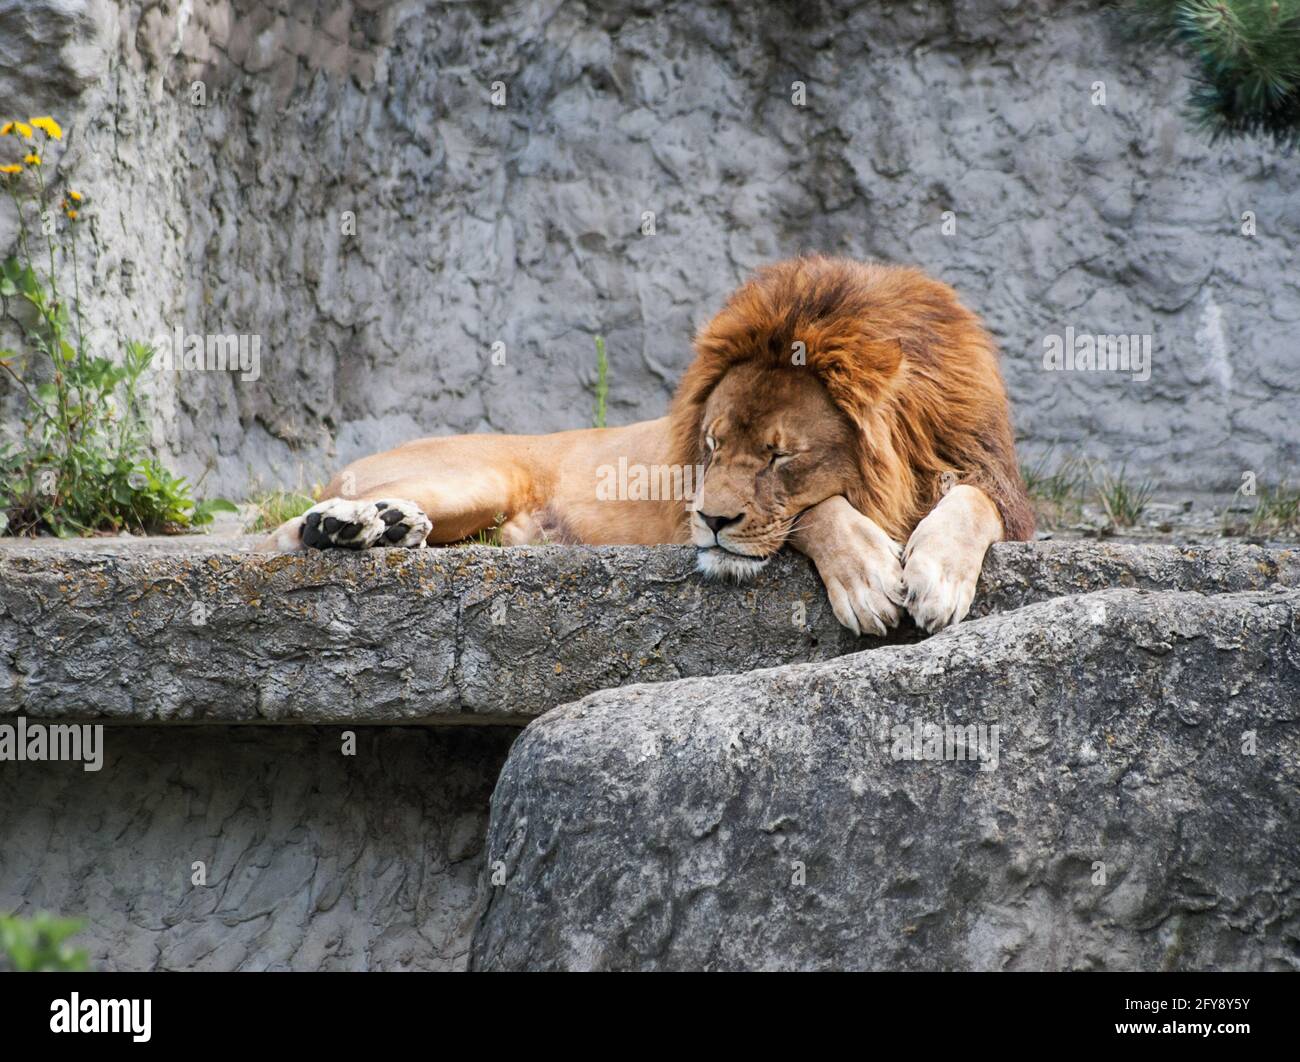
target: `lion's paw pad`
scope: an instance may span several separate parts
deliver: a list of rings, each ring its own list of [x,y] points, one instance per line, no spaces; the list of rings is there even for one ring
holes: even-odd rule
[[[309,547],[321,549],[334,548],[362,549],[384,547],[424,548],[431,526],[429,519],[417,504],[404,498],[367,501],[353,501],[335,498],[316,505],[305,514],[301,529],[302,542]]]

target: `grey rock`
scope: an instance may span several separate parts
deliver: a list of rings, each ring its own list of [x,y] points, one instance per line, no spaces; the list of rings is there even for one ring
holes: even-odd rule
[[[82,232],[88,316],[97,352],[172,332],[257,335],[263,343],[256,381],[221,372],[160,372],[150,380],[156,446],[207,491],[241,497],[254,479],[270,485],[320,481],[337,465],[415,435],[477,430],[540,431],[587,425],[594,409],[594,334],[609,337],[611,424],[660,415],[690,354],[689,336],[753,267],[809,249],[918,264],[954,284],[997,333],[1024,451],[1095,456],[1173,487],[1232,492],[1248,469],[1270,484],[1288,478],[1300,452],[1295,336],[1300,290],[1290,259],[1300,239],[1300,172],[1264,143],[1204,144],[1181,114],[1188,70],[1164,53],[1115,31],[1101,1],[897,5],[698,3],[663,10],[628,0],[510,5],[338,3],[333,0],[0,0],[0,97],[15,115],[55,112],[69,132],[48,169],[90,194]],[[1043,371],[1043,339],[1066,329],[1153,335],[1152,378]],[[14,216],[0,202],[0,248],[13,244]],[[641,236],[642,212],[656,213],[656,235]],[[506,106],[490,103],[492,82],[505,83]],[[1241,234],[1243,212],[1256,214],[1258,234]],[[791,103],[794,81],[806,84],[806,107]],[[1095,81],[1106,83],[1106,106],[1091,103]],[[493,343],[505,343],[505,365],[491,364]],[[342,233],[345,211],[356,215],[356,236]],[[950,209],[958,229],[946,237],[939,226]]]
[[[92,0],[0,0],[0,97],[7,109],[5,120],[47,113],[50,104],[75,104],[79,96],[96,85],[107,72],[108,59],[99,22],[106,9]]]
[[[465,967],[491,787],[516,730],[493,728],[442,730],[374,727],[357,730],[355,756],[343,756],[341,730],[315,727],[106,727],[104,768],[96,774],[71,763],[0,764],[0,910],[28,916],[42,909],[87,920],[73,942],[98,970],[457,970]],[[205,884],[194,884],[195,862],[202,862]]]
[[[881,642],[855,638],[835,621],[816,572],[801,555],[781,554],[756,580],[739,587],[705,581],[695,570],[691,548],[538,548],[254,554],[183,538],[139,547],[130,540],[65,544],[8,542],[0,547],[0,715],[129,722],[520,723],[599,689],[828,659]],[[976,614],[1001,611],[1053,597],[1116,586],[1221,592],[1300,584],[1300,551],[1243,546],[1198,548],[1060,543],[995,545],[976,600]],[[891,640],[916,640],[915,629],[902,629]]]
[[[956,627],[920,644],[887,647],[826,662],[602,692],[543,715],[516,741],[494,794],[486,860],[504,863],[505,885],[484,884],[488,903],[473,938],[472,969],[1298,969],[1300,960],[1300,591],[1280,590],[1207,596],[1189,592],[1113,590],[1050,601]],[[925,724],[999,727],[996,755],[977,761],[896,758],[899,736]]]
[[[997,544],[987,553],[970,615],[974,617],[1010,611],[1021,606],[1055,598],[1114,588],[1189,591],[1214,594],[1261,589],[1273,585],[1300,586],[1300,549],[1289,547],[1271,549],[1252,545],[1163,545],[1064,540],[1051,542]]]

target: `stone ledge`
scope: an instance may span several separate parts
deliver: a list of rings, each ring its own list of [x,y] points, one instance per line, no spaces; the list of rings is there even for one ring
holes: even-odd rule
[[[610,687],[825,660],[881,643],[855,638],[836,623],[812,565],[796,554],[784,555],[744,587],[705,582],[695,571],[689,547],[519,548],[268,555],[236,551],[226,544],[183,539],[149,543],[7,543],[0,550],[0,712],[37,718],[121,722],[392,724],[524,723],[555,706]],[[1218,593],[1300,584],[1300,551],[1244,546],[1195,548],[1063,542],[997,545],[987,560],[972,616],[1002,612],[1054,597],[1114,587]],[[896,632],[890,642],[917,640],[913,630]]]

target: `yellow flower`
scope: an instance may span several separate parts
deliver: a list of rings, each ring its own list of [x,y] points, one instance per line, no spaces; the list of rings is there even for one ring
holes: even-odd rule
[[[32,127],[22,122],[11,122],[6,128],[12,128],[25,139],[32,140]]]
[[[58,123],[50,116],[34,117],[30,121],[32,126],[41,130],[47,134],[51,139],[61,140],[63,135],[62,130]]]
[[[82,201],[83,197],[80,193],[74,190],[69,189],[68,194],[74,201],[78,202]]]
[[[18,164],[10,164],[8,165],[0,166],[0,173],[5,174],[17,174],[22,172],[22,166]]]
[[[77,220],[78,212],[74,210],[69,210],[67,213],[68,218],[73,221]]]
[[[39,166],[41,163],[41,159],[36,154],[28,154],[23,161],[28,165]]]
[[[5,136],[10,135],[14,127],[14,122],[10,121],[1,126],[0,127],[0,136]]]

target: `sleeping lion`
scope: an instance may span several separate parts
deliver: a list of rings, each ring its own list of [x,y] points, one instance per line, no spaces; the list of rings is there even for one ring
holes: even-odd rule
[[[914,269],[810,255],[768,266],[747,281],[695,339],[695,352],[666,417],[633,425],[541,435],[475,435],[420,439],[353,463],[332,480],[318,505],[278,528],[263,549],[407,547],[454,543],[497,526],[506,545],[542,542],[597,544],[694,544],[704,574],[741,581],[757,573],[787,542],[815,563],[838,621],[857,634],[885,635],[905,610],[929,633],[959,621],[969,609],[986,549],[997,540],[1030,538],[1034,522],[1017,466],[1007,403],[994,342],[952,289]]]

